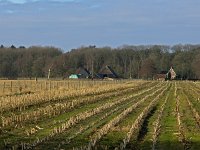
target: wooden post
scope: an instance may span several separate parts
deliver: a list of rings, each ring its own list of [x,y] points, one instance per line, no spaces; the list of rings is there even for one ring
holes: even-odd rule
[[[40,90],[42,90],[42,81],[40,84]]]
[[[12,89],[13,85],[12,80],[10,83],[11,93],[13,90]]]
[[[31,91],[33,87],[32,88],[33,84],[32,86],[32,80],[30,80],[30,91]]]
[[[56,89],[58,90],[59,89],[58,82],[57,80],[56,85]]]
[[[37,81],[35,81],[35,92],[37,89]]]
[[[81,89],[82,85],[82,81],[80,81],[79,84],[79,89]]]
[[[67,84],[66,83],[68,82],[64,81],[64,85],[65,89]]]
[[[3,94],[5,91],[5,81],[3,84]]]
[[[47,90],[47,81],[45,81],[45,90]]]
[[[52,68],[49,68],[48,77],[48,81],[50,79],[51,69]]]
[[[51,80],[49,83],[49,89],[51,92]]]
[[[55,89],[55,81],[52,81],[52,89]]]

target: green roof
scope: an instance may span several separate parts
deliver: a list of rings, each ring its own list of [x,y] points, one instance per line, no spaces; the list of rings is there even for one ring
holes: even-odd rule
[[[73,74],[68,77],[71,79],[78,79],[79,77],[79,75],[77,74]]]

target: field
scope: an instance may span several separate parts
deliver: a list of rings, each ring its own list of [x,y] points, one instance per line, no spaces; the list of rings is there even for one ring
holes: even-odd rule
[[[125,149],[129,150],[136,149],[144,149],[179,150],[183,149],[194,150],[199,149],[200,145],[200,82],[174,81],[163,82],[155,81],[129,81],[123,80],[121,81],[36,81],[0,81],[0,111],[1,115],[0,126],[0,149],[32,149],[41,150],[48,149],[58,150],[71,149],[76,150],[93,149],[98,150],[111,149],[120,150]]]

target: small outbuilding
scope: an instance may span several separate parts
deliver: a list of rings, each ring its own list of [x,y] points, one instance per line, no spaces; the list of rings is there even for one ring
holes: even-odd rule
[[[79,68],[76,72],[77,75],[79,75],[79,78],[91,78],[91,75],[89,71],[85,68]]]
[[[71,79],[87,79],[91,77],[91,75],[89,71],[87,69],[83,68],[79,68],[76,72],[76,74],[72,74],[68,77]]]
[[[171,80],[175,79],[176,78],[176,74],[172,66],[168,72],[167,77],[167,78]]]
[[[161,72],[155,75],[154,78],[156,80],[158,80],[163,81],[167,79],[167,73],[169,72],[165,71],[161,71]]]
[[[79,75],[77,74],[72,74],[68,77],[71,79],[79,79]]]
[[[103,79],[106,78],[118,78],[118,76],[115,72],[110,66],[107,65],[99,71],[98,76],[99,77]]]
[[[154,79],[157,80],[174,80],[176,78],[176,74],[172,66],[169,71],[162,71],[154,76]]]

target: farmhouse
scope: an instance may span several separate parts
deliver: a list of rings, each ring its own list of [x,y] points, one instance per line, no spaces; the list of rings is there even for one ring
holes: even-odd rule
[[[167,75],[167,78],[172,80],[176,78],[176,74],[173,68],[174,67],[171,67]]]
[[[163,81],[167,79],[167,73],[169,72],[165,71],[163,71],[155,75],[154,79],[157,80]]]
[[[115,72],[110,66],[107,65],[99,71],[98,76],[99,77],[103,79],[106,78],[118,78],[118,76]]]
[[[76,72],[76,74],[73,74],[68,77],[71,79],[81,79],[79,78],[84,79],[84,78],[87,79],[91,77],[91,75],[90,73],[87,69],[83,68],[79,68]]]
[[[174,80],[176,78],[176,74],[172,66],[169,71],[163,71],[158,74],[155,75],[154,79],[157,80],[163,80],[161,81],[166,80]]]
[[[90,78],[91,76],[90,72],[85,68],[80,68],[76,71],[76,75],[77,73],[80,77],[81,78]]]

